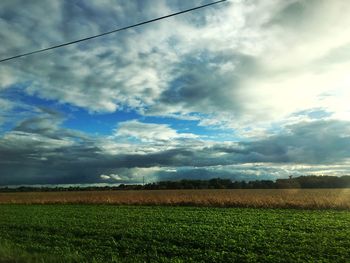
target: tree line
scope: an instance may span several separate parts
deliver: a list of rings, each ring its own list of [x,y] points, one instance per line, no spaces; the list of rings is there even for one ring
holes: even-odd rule
[[[291,177],[287,179],[277,179],[276,181],[268,180],[240,181],[234,181],[227,179],[216,178],[208,180],[188,180],[188,179],[177,181],[162,181],[144,185],[143,189],[188,189],[279,189],[302,188],[346,188],[350,187],[350,176],[344,176],[340,177],[332,176],[301,176],[296,178]]]
[[[121,184],[117,186],[106,186],[102,187],[94,186],[83,187],[79,186],[75,187],[29,187],[31,186],[13,188],[7,187],[0,188],[0,192],[21,192],[36,191],[40,192],[61,191],[93,191],[130,190],[156,190],[179,189],[281,189],[304,188],[346,188],[350,187],[350,176],[343,176],[339,177],[335,176],[318,176],[312,175],[310,176],[301,176],[293,178],[291,175],[288,179],[266,180],[242,181],[233,181],[229,179],[215,178],[207,180],[196,180],[186,179],[175,181],[162,181],[144,184]]]

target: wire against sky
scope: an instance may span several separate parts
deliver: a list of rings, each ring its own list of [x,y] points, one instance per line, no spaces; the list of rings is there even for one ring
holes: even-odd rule
[[[218,1],[203,5],[185,10],[174,13],[164,16],[149,20],[145,21],[132,25],[121,28],[106,32],[96,35],[69,42],[42,49],[10,57],[3,59],[0,60],[0,63],[14,59],[39,53],[66,46],[93,39],[96,38],[110,34],[136,27],[146,24],[154,22],[171,17],[185,13],[189,12],[206,7],[223,2],[228,1],[226,0],[222,0]]]

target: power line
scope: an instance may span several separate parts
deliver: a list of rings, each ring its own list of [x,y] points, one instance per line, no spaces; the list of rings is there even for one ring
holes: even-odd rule
[[[145,21],[132,25],[106,32],[96,35],[76,40],[69,42],[64,43],[46,48],[18,55],[3,59],[0,60],[0,63],[14,59],[39,53],[48,51],[54,49],[70,45],[89,40],[110,34],[136,27],[150,23],[154,22],[171,17],[203,8],[216,4],[227,1],[228,0],[222,0],[192,8],[174,13],[164,16],[149,20]]]

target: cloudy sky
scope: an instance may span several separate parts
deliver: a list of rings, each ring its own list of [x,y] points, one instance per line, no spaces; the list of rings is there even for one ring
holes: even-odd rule
[[[345,0],[230,0],[223,3],[165,20],[56,50],[0,63],[0,185],[51,184],[140,183],[144,176],[146,182],[185,178],[205,179],[215,177],[245,180],[285,178],[289,175],[315,174],[350,175],[350,4]],[[101,33],[210,2],[206,0],[132,0],[128,1],[114,0],[0,0],[0,59]]]

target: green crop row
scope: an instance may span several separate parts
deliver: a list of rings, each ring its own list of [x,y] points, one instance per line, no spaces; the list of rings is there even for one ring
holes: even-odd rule
[[[0,262],[347,262],[350,258],[350,211],[273,209],[172,207],[87,205],[0,205]]]

